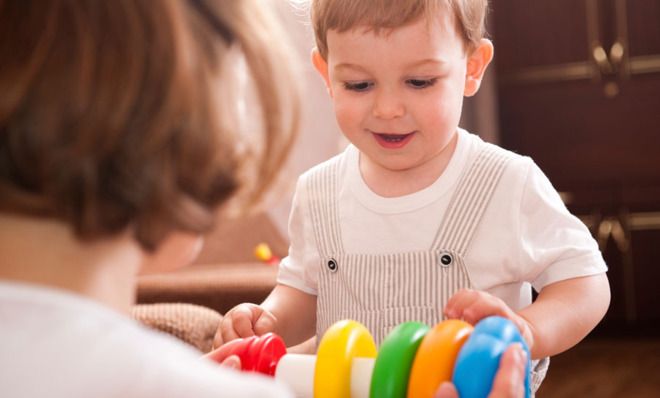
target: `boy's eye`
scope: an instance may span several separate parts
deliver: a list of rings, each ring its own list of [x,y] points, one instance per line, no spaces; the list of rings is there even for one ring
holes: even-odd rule
[[[429,87],[435,84],[437,80],[437,78],[434,78],[430,79],[408,79],[406,82],[408,85],[416,89],[420,89]]]
[[[363,81],[359,82],[344,82],[344,88],[348,90],[362,92],[360,91],[365,91],[372,87],[373,83],[366,81]]]

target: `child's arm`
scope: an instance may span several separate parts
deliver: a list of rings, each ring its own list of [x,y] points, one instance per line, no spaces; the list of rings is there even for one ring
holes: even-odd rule
[[[608,279],[604,273],[596,275],[570,279],[551,284],[543,288],[534,303],[518,312],[530,325],[535,343],[532,357],[537,358],[558,354],[570,348],[579,342],[597,325],[604,316],[610,304],[610,292]]]
[[[277,321],[274,331],[284,339],[288,346],[295,345],[303,342],[315,335],[316,329],[316,304],[317,296],[306,293],[298,289],[279,283],[262,304],[265,309],[269,311],[276,317]]]
[[[305,293],[299,290],[279,283],[261,305],[246,303],[240,304],[233,308],[225,314],[220,324],[214,340],[214,348],[233,339],[272,332],[280,335],[289,346],[300,343],[313,336],[315,332],[316,316],[316,296]]]
[[[473,324],[490,315],[500,315],[512,320],[519,328],[529,346],[533,359],[555,355],[572,347],[585,337],[598,323],[603,317],[609,306],[610,298],[609,284],[605,273],[589,276],[569,279],[551,284],[543,288],[534,303],[516,312],[509,308],[501,299],[484,292],[472,290],[460,290],[448,302],[444,312],[447,317],[463,319]]]

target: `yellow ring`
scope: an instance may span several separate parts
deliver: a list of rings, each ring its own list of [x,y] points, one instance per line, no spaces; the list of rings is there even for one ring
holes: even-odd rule
[[[354,357],[376,358],[377,352],[375,342],[366,327],[356,321],[348,320],[343,320],[332,325],[325,333],[318,348],[314,378],[314,398],[341,398],[350,397],[351,372],[352,362]]]
[[[473,328],[470,324],[459,320],[447,320],[439,323],[426,334],[419,347],[412,366],[408,387],[408,397],[420,398],[433,397],[436,390],[442,382],[451,380],[454,366],[459,350],[472,332]]]

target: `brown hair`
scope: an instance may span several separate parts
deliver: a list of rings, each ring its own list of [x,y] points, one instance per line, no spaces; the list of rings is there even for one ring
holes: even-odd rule
[[[48,1],[0,0],[0,207],[0,211],[59,219],[70,224],[81,239],[93,239],[114,234],[132,226],[138,243],[151,250],[171,231],[205,232],[212,226],[215,208],[249,185],[242,178],[251,165],[258,183],[251,186],[247,197],[252,205],[262,196],[284,161],[292,141],[298,117],[297,93],[291,86],[292,74],[283,58],[287,49],[274,39],[279,33],[259,0],[187,1],[114,0],[110,2],[91,0],[54,0]],[[232,87],[230,54],[235,50],[242,54],[254,84],[261,109],[263,132],[261,146],[241,148],[249,132],[241,131],[234,110],[240,98]]]
[[[438,13],[448,9],[453,12],[459,31],[462,35],[467,49],[475,48],[480,40],[485,36],[485,19],[489,0],[341,0],[311,0],[311,12],[312,24],[315,34],[316,45],[322,57],[327,60],[328,51],[327,44],[327,31],[332,29],[342,33],[358,26],[365,26],[376,30],[396,28],[405,25],[423,17],[430,21],[437,17]]]

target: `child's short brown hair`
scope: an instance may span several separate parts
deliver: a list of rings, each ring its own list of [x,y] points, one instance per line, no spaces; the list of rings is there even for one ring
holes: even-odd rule
[[[244,164],[256,165],[256,176],[262,184],[252,191],[252,198],[260,197],[283,162],[297,125],[297,94],[290,89],[291,76],[279,43],[271,38],[274,27],[260,1],[162,0],[114,0],[109,2],[94,0],[0,0],[0,211],[57,219],[69,224],[81,239],[93,239],[115,234],[131,227],[139,244],[151,250],[171,231],[205,232],[213,222],[215,209],[244,185],[241,177]],[[250,152],[240,149],[247,132],[239,130],[234,110],[239,99],[232,90],[231,68],[236,66],[227,57],[235,49],[244,56],[260,103],[264,136],[261,152],[255,155],[257,162],[247,162]]]
[[[478,43],[485,35],[485,19],[489,0],[312,0],[311,9],[312,24],[315,34],[316,45],[322,57],[327,60],[327,30],[336,30],[342,33],[358,26],[363,26],[377,30],[397,28],[414,21],[423,16],[430,20],[436,16],[438,12],[449,10],[453,12],[457,25],[466,45],[466,49],[475,48]]]

